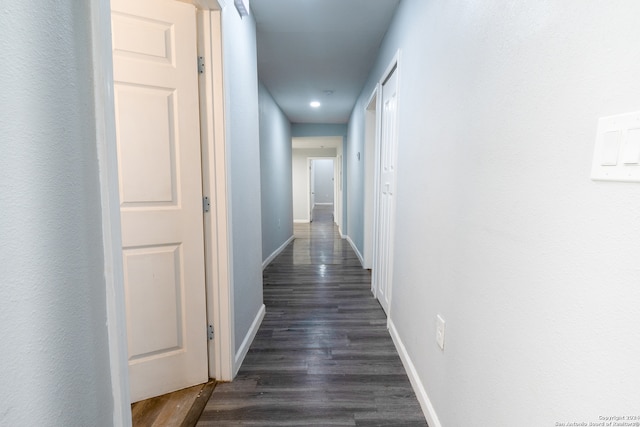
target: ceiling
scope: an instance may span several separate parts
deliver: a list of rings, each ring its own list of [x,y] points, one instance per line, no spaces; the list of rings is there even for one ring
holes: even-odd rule
[[[250,6],[257,25],[258,76],[292,123],[346,123],[364,84],[395,10],[400,0],[251,0]],[[314,99],[323,105],[314,109],[309,105]]]

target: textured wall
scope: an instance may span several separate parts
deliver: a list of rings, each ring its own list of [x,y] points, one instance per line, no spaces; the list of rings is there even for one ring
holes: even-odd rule
[[[263,262],[293,235],[292,166],[292,152],[291,125],[287,119],[264,86],[260,83],[259,88],[260,114],[260,151],[262,218],[262,256]]]
[[[104,268],[91,61],[90,13],[88,4],[61,0],[47,6],[35,1],[4,2],[0,14],[0,136],[0,335],[3,339],[0,354],[0,425],[108,426],[113,422],[113,401],[109,367]]]
[[[259,108],[255,24],[252,16],[241,19],[233,4],[228,4],[222,11],[222,35],[223,42],[226,134],[227,144],[230,199],[230,217],[233,263],[233,281],[236,351],[242,343],[262,304],[262,248],[260,167],[259,124]]]
[[[364,103],[397,49],[401,47],[397,220],[391,317],[443,426],[552,426],[557,422],[598,420],[598,415],[632,415],[638,412],[640,367],[640,271],[637,264],[640,251],[640,184],[592,182],[590,170],[598,117],[640,110],[640,25],[640,3],[634,0],[594,1],[531,1],[465,0],[447,1],[404,0],[382,45],[380,55],[351,118],[350,135],[362,136]],[[447,321],[444,353],[435,344],[435,317],[439,312]]]

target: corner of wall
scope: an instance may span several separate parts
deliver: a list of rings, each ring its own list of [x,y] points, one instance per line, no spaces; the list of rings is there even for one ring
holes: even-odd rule
[[[293,235],[288,239],[278,248],[270,255],[263,261],[262,268],[264,270],[282,251],[294,240],[294,236]]]
[[[434,407],[428,396],[423,383],[419,376],[410,356],[405,347],[391,318],[389,318],[388,321],[389,332],[410,380],[412,386],[419,402],[428,424],[431,427],[442,427],[437,415]]]
[[[349,235],[344,236],[341,231],[340,233],[342,238],[345,239],[345,236],[348,243],[349,243],[353,250],[356,254],[362,267],[364,268],[364,258],[360,251]]]
[[[266,313],[266,308],[264,304],[262,304],[255,317],[236,354],[234,360],[233,375],[233,379],[236,376],[242,364],[257,333]]]

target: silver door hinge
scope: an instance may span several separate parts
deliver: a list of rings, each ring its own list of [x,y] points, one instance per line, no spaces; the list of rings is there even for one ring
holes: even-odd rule
[[[207,213],[208,212],[210,211],[210,206],[211,206],[209,198],[205,196],[204,198],[203,196],[203,212]]]
[[[208,338],[209,340],[213,340],[214,338],[214,332],[213,325],[208,325]]]
[[[205,68],[204,58],[202,56],[198,56],[198,62],[197,60],[198,66],[198,73],[203,75]]]

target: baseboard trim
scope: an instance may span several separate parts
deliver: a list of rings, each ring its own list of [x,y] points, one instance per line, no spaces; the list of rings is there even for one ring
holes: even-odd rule
[[[262,268],[264,270],[281,252],[294,240],[294,236],[292,234],[292,236],[288,238],[285,242],[270,255],[267,259],[263,261]]]
[[[307,219],[296,219],[292,222],[300,224],[305,224],[311,222]]]
[[[364,260],[362,255],[350,237],[351,236],[346,236],[346,239],[356,254],[360,262],[364,269]]]
[[[396,348],[403,364],[426,419],[427,422],[430,427],[442,427],[434,408],[418,375],[414,365],[391,319],[388,320],[389,331]]]
[[[333,203],[315,203],[315,206],[333,206]]]
[[[234,362],[233,373],[234,379],[237,374],[256,335],[266,312],[266,308],[264,304],[262,304],[256,316],[243,341],[235,356]]]

